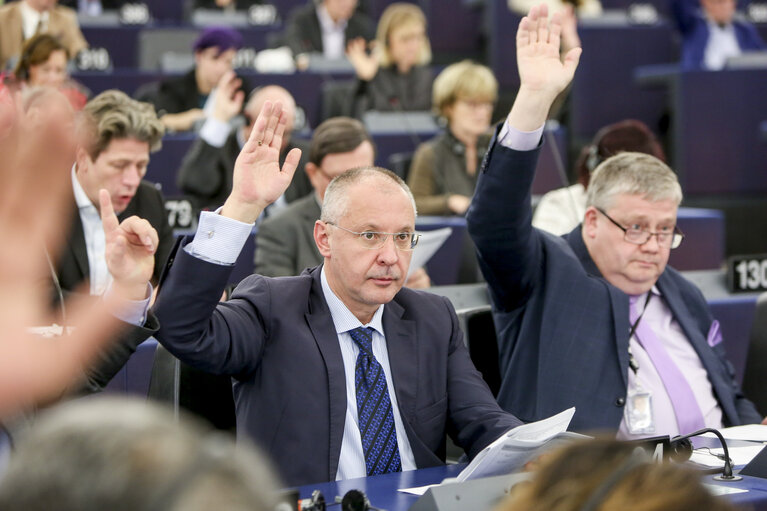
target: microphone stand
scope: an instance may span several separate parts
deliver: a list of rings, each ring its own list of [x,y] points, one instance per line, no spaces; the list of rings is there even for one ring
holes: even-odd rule
[[[671,439],[671,449],[675,444],[680,443],[692,437],[698,436],[705,433],[712,433],[718,438],[722,446],[724,455],[724,466],[722,470],[722,474],[713,477],[715,480],[725,482],[730,482],[742,480],[742,476],[732,474],[732,465],[725,439],[718,430],[711,428],[704,428],[688,434],[675,437]]]

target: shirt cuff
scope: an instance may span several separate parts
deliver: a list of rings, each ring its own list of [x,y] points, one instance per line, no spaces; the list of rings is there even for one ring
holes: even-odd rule
[[[137,301],[131,300],[122,300],[122,304],[120,308],[112,313],[116,318],[126,323],[137,326],[143,326],[145,322],[153,291],[153,286],[147,282],[147,294],[145,299]],[[112,286],[110,284],[103,296],[106,297],[112,295]]]
[[[519,151],[528,151],[534,149],[539,145],[543,133],[544,125],[537,129],[531,132],[520,131],[509,125],[508,120],[505,120],[497,139],[500,144],[507,148]]]
[[[254,224],[241,222],[230,218],[224,217],[219,214],[220,208],[214,212],[206,211],[201,212],[197,230],[193,241],[184,248],[190,255],[209,262],[222,265],[234,265],[245,243],[251,234]]]
[[[230,132],[231,128],[230,124],[214,118],[212,117],[207,117],[200,130],[199,135],[201,139],[210,145],[217,148],[223,147]]]

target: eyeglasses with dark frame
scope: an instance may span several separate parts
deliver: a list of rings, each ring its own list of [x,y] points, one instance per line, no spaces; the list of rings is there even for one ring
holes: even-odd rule
[[[402,232],[394,233],[371,231],[358,232],[347,229],[332,222],[325,222],[326,224],[340,229],[356,236],[359,241],[360,245],[368,249],[378,249],[383,247],[389,237],[392,237],[395,247],[402,251],[412,251],[418,243],[421,235],[413,232]]]
[[[652,236],[655,236],[659,245],[665,248],[674,249],[678,247],[684,239],[684,235],[678,227],[674,226],[673,232],[651,232],[646,230],[629,228],[624,227],[608,215],[605,211],[600,208],[594,208],[624,232],[624,240],[635,245],[642,245],[649,241]]]

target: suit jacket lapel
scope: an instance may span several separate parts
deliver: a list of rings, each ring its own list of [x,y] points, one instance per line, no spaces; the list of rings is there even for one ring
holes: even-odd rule
[[[581,224],[564,237],[588,274],[602,279],[607,287],[610,297],[610,303],[612,310],[613,327],[615,333],[614,337],[617,355],[622,368],[628,368],[629,360],[628,350],[629,342],[628,334],[630,329],[629,314],[629,303],[628,296],[623,292],[605,281],[599,270],[590,255],[582,237]],[[621,370],[624,385],[628,385],[628,376],[626,370]]]
[[[402,320],[404,310],[400,304],[394,300],[385,305],[383,316],[383,326],[386,339],[388,355],[393,382],[402,419],[407,425],[414,421],[417,392],[417,383],[419,379],[419,365],[415,322],[411,320]]]
[[[81,275],[82,280],[89,280],[90,274],[86,244],[82,222],[77,207],[75,209],[68,247],[72,254],[77,267]]]
[[[328,480],[335,479],[338,467],[345,423],[347,403],[346,398],[346,386],[343,360],[334,324],[331,317],[329,309],[323,295],[320,279],[320,272],[322,265],[312,270],[313,276],[313,281],[309,299],[309,311],[305,316],[326,366],[328,381],[328,400],[330,405],[329,416],[329,465]]]

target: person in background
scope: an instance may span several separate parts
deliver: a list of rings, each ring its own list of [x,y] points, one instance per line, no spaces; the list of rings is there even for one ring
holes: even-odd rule
[[[464,215],[469,205],[477,182],[477,173],[490,141],[489,131],[493,109],[498,93],[498,84],[490,69],[479,64],[466,60],[446,67],[435,79],[433,89],[433,108],[446,122],[446,131],[418,147],[408,174],[408,183],[416,200],[419,213],[426,215]]]
[[[591,174],[600,163],[609,157],[622,152],[629,151],[649,154],[665,162],[665,154],[660,143],[650,129],[641,121],[629,119],[603,127],[597,132],[591,144],[582,149],[576,164],[577,183],[571,186],[551,191],[543,195],[535,210],[533,218],[533,226],[559,236],[568,233],[582,221],[586,206],[586,194]]]
[[[357,0],[311,0],[307,5],[297,8],[291,13],[282,38],[282,43],[290,48],[295,56],[306,53],[320,53],[327,59],[343,59],[348,41],[361,37],[367,41],[372,40],[374,36],[373,22],[365,15],[356,11]]]
[[[199,128],[207,116],[212,114],[215,96],[219,90],[228,94],[242,93],[243,97],[248,87],[242,78],[227,72],[233,70],[233,61],[236,53],[242,46],[242,35],[237,31],[227,27],[211,27],[204,29],[193,45],[195,67],[184,75],[166,80],[160,83],[156,96],[150,99],[166,129],[173,131],[187,131]]]
[[[349,42],[346,53],[354,67],[357,77],[357,85],[353,95],[353,104],[352,113],[357,117],[370,110],[381,111],[410,111],[429,110],[431,106],[431,98],[433,74],[428,65],[431,59],[431,51],[427,31],[427,22],[424,14],[418,6],[408,3],[393,3],[388,6],[381,15],[373,48],[368,53],[368,45],[364,38],[357,38]]]
[[[72,9],[57,5],[57,0],[21,0],[0,6],[0,72],[10,64],[14,64],[20,55],[24,42],[39,33],[47,33],[58,39],[67,50],[68,56],[73,57],[88,46],[79,26],[76,14]]]
[[[235,89],[234,72],[229,70],[222,80],[222,93],[216,95],[212,113],[205,121],[195,142],[183,159],[177,179],[179,189],[192,199],[197,210],[214,209],[222,205],[232,188],[232,178],[235,160],[249,136],[256,118],[265,101],[280,101],[286,113],[287,123],[281,151],[281,162],[294,147],[302,149],[301,161],[291,184],[281,201],[270,209],[270,215],[290,203],[311,193],[313,188],[304,170],[308,153],[308,143],[292,137],[296,106],[292,95],[285,89],[276,85],[263,86],[252,91],[243,111],[243,95]],[[242,127],[232,129],[230,123],[242,110],[246,121]]]
[[[121,220],[134,215],[147,220],[159,234],[152,282],[156,283],[174,241],[161,193],[154,185],[143,180],[148,165],[150,152],[159,149],[164,130],[151,105],[139,102],[116,90],[107,90],[89,101],[82,113],[80,127],[80,138],[76,153],[76,161],[71,170],[71,198],[79,210],[72,216],[68,240],[56,268],[58,280],[63,289],[70,292],[78,290],[83,282],[88,282],[90,294],[102,295],[112,280],[104,255],[105,242],[100,214],[99,191],[106,188],[116,212]]]
[[[79,84],[70,78],[67,70],[68,56],[67,49],[54,37],[48,34],[38,34],[26,41],[22,50],[21,55],[11,78],[6,81],[6,85],[23,89],[30,87],[36,87],[47,86],[56,88],[69,98],[74,110],[82,110],[87,100],[87,91]]]
[[[683,69],[694,69],[721,70],[729,58],[750,51],[766,50],[767,46],[753,25],[736,15],[736,0],[671,0],[671,10],[678,29],[682,35],[681,65]]]
[[[235,444],[233,438],[212,431],[182,413],[179,418],[173,411],[139,399],[110,397],[69,402],[45,412],[20,439],[7,471],[0,480],[0,507],[5,511],[40,511],[54,509],[61,511],[199,511],[217,509],[231,511],[271,511],[277,508],[277,482],[263,455],[250,444]]]
[[[710,511],[735,511],[735,507],[726,499],[715,495],[704,487],[700,473],[691,468],[670,462],[658,463],[650,459],[650,455],[633,444],[608,439],[596,439],[575,442],[543,456],[538,467],[533,470],[532,479],[518,484],[513,487],[508,497],[496,507],[494,511],[686,511],[695,509]]]

